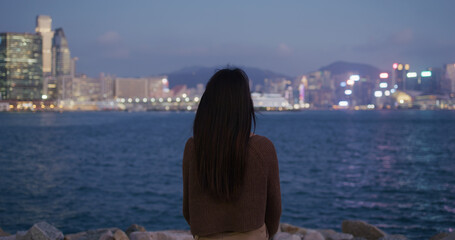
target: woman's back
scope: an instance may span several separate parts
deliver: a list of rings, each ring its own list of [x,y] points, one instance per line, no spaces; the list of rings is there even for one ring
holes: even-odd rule
[[[267,239],[266,226],[271,236],[277,231],[281,210],[280,188],[277,157],[273,144],[265,137],[253,135],[256,123],[253,102],[251,96],[248,77],[241,69],[223,69],[216,72],[209,81],[199,103],[193,126],[193,137],[188,140],[185,147],[183,163],[183,212],[193,234],[199,236],[217,236],[224,239],[226,233],[230,233],[230,238],[237,239]],[[239,233],[236,237],[232,237],[232,232]]]
[[[245,166],[245,172],[242,186],[236,193],[233,201],[225,201],[217,199],[201,187],[197,179],[196,162],[196,157],[194,149],[194,142],[192,138],[188,139],[185,149],[183,161],[183,171],[184,193],[183,212],[185,217],[191,228],[192,234],[202,236],[225,232],[245,232],[260,228],[265,223],[269,233],[273,234],[277,231],[281,210],[281,202],[278,169],[278,163],[275,149],[271,141],[265,137],[257,135],[253,135],[250,139],[248,149],[248,157]]]

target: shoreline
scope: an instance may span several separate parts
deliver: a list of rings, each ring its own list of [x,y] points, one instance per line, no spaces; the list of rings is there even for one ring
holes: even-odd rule
[[[148,231],[142,226],[134,224],[124,230],[115,227],[89,230],[83,232],[63,234],[60,230],[46,222],[41,222],[34,224],[28,231],[19,231],[15,234],[10,234],[3,231],[0,227],[0,240],[190,240],[194,239],[189,230],[174,230]],[[344,220],[341,225],[342,232],[338,232],[332,229],[312,229],[296,226],[286,223],[280,223],[277,233],[273,236],[272,240],[405,240],[409,239],[405,235],[397,234],[388,234],[377,227],[360,220]],[[453,232],[446,232],[438,233],[431,237],[430,240],[455,240],[455,231]]]

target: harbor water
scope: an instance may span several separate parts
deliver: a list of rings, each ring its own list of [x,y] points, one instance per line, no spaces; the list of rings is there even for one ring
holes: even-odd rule
[[[27,229],[33,224],[44,219],[67,234],[96,228],[113,227],[125,228],[134,223],[145,226],[147,230],[189,229],[181,212],[182,192],[181,165],[184,143],[191,136],[194,112],[67,112],[63,113],[0,113],[0,227],[10,233]],[[279,160],[283,209],[281,221],[308,228],[329,228],[340,231],[343,219],[360,219],[375,225],[389,233],[405,235],[412,239],[428,238],[438,232],[455,230],[455,124],[455,111],[318,111],[258,113],[256,133],[268,137],[275,145]]]

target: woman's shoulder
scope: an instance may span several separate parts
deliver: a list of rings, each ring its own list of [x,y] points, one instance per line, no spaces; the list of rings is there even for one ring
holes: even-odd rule
[[[252,145],[252,146],[257,147],[274,147],[272,141],[268,138],[264,136],[255,134],[250,137],[250,141]]]

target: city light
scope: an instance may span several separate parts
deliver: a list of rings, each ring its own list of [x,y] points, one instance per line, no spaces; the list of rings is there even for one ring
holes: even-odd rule
[[[391,92],[388,90],[387,89],[384,93],[385,96],[390,96]]]
[[[180,102],[181,100],[178,96],[176,99],[176,102]]]
[[[163,102],[163,98],[159,98],[159,102]]]
[[[394,88],[397,89],[398,87],[397,83],[396,85],[395,83]]]
[[[361,80],[360,79],[360,76],[358,75],[351,75],[350,78],[350,80],[357,81]]]
[[[399,71],[403,70],[403,65],[401,64],[398,65],[398,69]]]
[[[393,65],[393,69],[397,69],[398,67],[398,63],[394,63]]]
[[[155,102],[155,98],[151,98],[150,100],[151,102]]]
[[[417,77],[417,72],[408,72],[406,76],[408,77],[406,78],[413,78]]]
[[[382,91],[375,91],[374,94],[375,97],[382,97],[383,94]]]
[[[348,101],[339,101],[339,104],[337,104],[341,107],[347,107],[349,105]]]
[[[367,107],[369,109],[374,109],[375,107],[375,105],[373,104],[368,104]]]
[[[351,95],[352,94],[352,90],[348,89],[347,89],[344,91],[345,95]]]
[[[187,106],[187,110],[189,111],[193,108],[191,106]]]
[[[410,65],[409,64],[405,64],[405,70],[409,70],[410,69]]]
[[[170,98],[169,96],[167,99],[167,102],[171,102],[172,100],[171,96]]]
[[[186,92],[185,94],[184,92],[182,95],[183,98],[186,98],[187,96]]]
[[[354,83],[354,80],[350,79],[346,81],[347,85],[351,85],[350,86],[354,85],[355,81]]]
[[[144,103],[147,102],[147,98],[143,98],[143,101]]]
[[[346,87],[346,81],[345,83],[344,81],[340,83],[341,88],[342,87]]]
[[[391,89],[390,91],[392,94],[396,92],[396,90],[395,89]]]
[[[431,77],[432,75],[431,71],[422,71],[421,73],[421,77]]]
[[[139,98],[136,98],[135,101],[136,102],[138,103],[140,100]]]
[[[385,82],[381,82],[379,85],[380,88],[387,88],[388,86],[389,85]]]
[[[43,94],[42,97],[43,100],[45,100],[49,97],[47,95]]]
[[[128,102],[131,103],[132,103],[133,99],[132,98],[128,98]]]
[[[199,97],[195,97],[194,100],[194,102],[198,102],[200,100]]]
[[[189,102],[190,98],[189,100],[189,97],[186,97],[185,100],[185,102]]]
[[[389,76],[389,74],[387,73],[380,73],[379,77],[382,79],[387,79]]]
[[[168,83],[168,79],[167,78],[163,78],[162,80],[162,84],[167,84]]]

